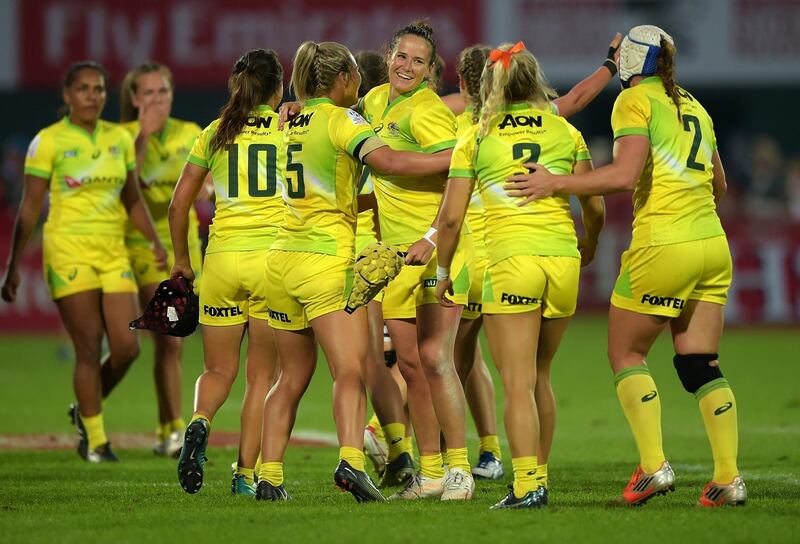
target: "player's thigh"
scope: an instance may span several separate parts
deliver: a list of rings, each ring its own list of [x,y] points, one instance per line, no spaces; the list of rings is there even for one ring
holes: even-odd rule
[[[524,386],[531,389],[535,386],[536,366],[536,361],[541,321],[541,307],[521,312],[498,314],[489,314],[484,316],[485,329],[492,358],[501,374],[506,388]]]
[[[242,341],[246,328],[246,323],[228,325],[203,325],[202,330],[204,358],[204,364],[206,369],[226,376],[232,383],[238,372],[240,361],[240,350]]]
[[[291,392],[291,395],[299,399],[307,388],[314,373],[317,361],[317,345],[313,331],[309,328],[296,331],[280,329],[274,329],[275,338],[280,361],[282,361],[281,370],[276,387],[271,390],[270,397],[278,390]]]
[[[99,288],[94,290],[84,291],[56,299],[55,302],[65,328],[71,339],[78,355],[81,360],[88,356],[99,364],[101,346],[104,333],[102,310],[102,294]]]
[[[678,317],[695,286],[702,276],[704,265],[702,241],[692,241],[673,244],[633,248],[624,252],[621,258],[620,273],[616,281],[611,300],[613,306],[640,314],[645,314],[669,317]]]
[[[107,293],[103,292],[102,299],[103,315],[107,337],[112,355],[119,354],[124,358],[134,358],[138,353],[138,335],[129,329],[130,322],[136,319],[138,311],[138,302],[134,293]]]
[[[240,267],[239,255],[246,252],[231,251],[208,254],[205,261],[204,283],[199,295],[200,316],[199,320],[200,324],[211,327],[241,325],[247,323],[249,312],[249,299],[248,294],[242,284],[242,275],[248,272]]]
[[[359,376],[364,376],[366,371],[365,367],[367,354],[368,332],[367,313],[365,308],[360,308],[351,314],[347,314],[343,309],[327,313],[315,318],[310,321],[315,336],[325,354],[332,376],[336,379],[339,374],[343,372],[355,373]]]
[[[609,312],[608,339],[608,356],[615,373],[627,367],[642,364],[656,339],[670,319],[664,316],[638,313],[611,305]]]
[[[718,352],[724,324],[724,306],[714,302],[707,302],[689,299],[681,315],[672,320],[670,324],[675,352],[681,354],[710,354]]]
[[[248,323],[247,377],[249,382],[262,378],[272,379],[279,368],[279,359],[274,332],[267,320],[250,316]]]

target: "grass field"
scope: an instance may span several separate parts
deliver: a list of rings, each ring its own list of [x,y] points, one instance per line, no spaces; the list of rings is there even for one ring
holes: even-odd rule
[[[379,505],[356,505],[351,496],[338,493],[332,485],[336,448],[290,448],[286,463],[287,488],[295,500],[282,505],[229,497],[230,462],[237,456],[234,449],[210,448],[206,484],[197,496],[187,496],[177,485],[174,461],[156,458],[147,450],[120,450],[121,464],[93,466],[80,461],[73,450],[0,450],[0,536],[2,542],[199,541],[278,538],[280,542],[339,541],[369,542],[502,540],[603,542],[639,539],[673,541],[798,542],[797,521],[800,492],[800,371],[797,364],[798,330],[728,330],[721,349],[723,368],[737,395],[740,421],[740,465],[751,499],[746,508],[709,511],[692,506],[711,473],[710,452],[694,399],[682,390],[671,366],[672,351],[666,335],[659,340],[649,360],[663,400],[665,449],[678,477],[677,491],[642,508],[624,509],[609,504],[623,487],[636,463],[635,446],[615,396],[605,357],[605,319],[589,317],[574,321],[555,362],[554,381],[560,409],[557,434],[550,462],[551,506],[542,512],[490,512],[487,508],[506,493],[505,483],[479,483],[474,500],[463,505],[433,501]],[[71,399],[71,364],[56,359],[58,340],[47,338],[4,337],[0,342],[0,434],[70,432],[64,411]],[[156,420],[149,342],[144,341],[141,359],[105,406],[107,428],[111,431],[151,432]],[[332,435],[329,374],[322,364],[302,405],[296,428]],[[185,406],[189,414],[194,380],[202,367],[199,336],[189,340],[184,358]],[[237,430],[241,382],[214,421],[214,430]],[[472,430],[471,451],[475,457],[476,436]]]

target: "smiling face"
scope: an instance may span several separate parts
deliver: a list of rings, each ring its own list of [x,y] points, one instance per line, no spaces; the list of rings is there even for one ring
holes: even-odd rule
[[[136,80],[136,91],[131,98],[134,107],[139,108],[143,105],[160,104],[170,109],[172,104],[173,96],[172,87],[168,78],[160,71],[157,71],[140,74]]]
[[[432,48],[429,42],[423,38],[412,34],[406,34],[399,39],[393,51],[389,63],[389,80],[392,92],[392,98],[416,89],[429,74],[432,67]]]
[[[92,126],[100,116],[106,102],[106,89],[105,80],[102,74],[93,68],[84,68],[78,72],[73,81],[69,86],[63,89],[63,99],[69,110],[69,116],[73,123],[85,126]]]

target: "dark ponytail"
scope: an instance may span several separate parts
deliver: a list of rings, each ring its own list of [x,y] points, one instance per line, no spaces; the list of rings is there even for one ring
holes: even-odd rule
[[[209,143],[211,152],[219,150],[231,143],[244,127],[249,114],[259,105],[264,103],[279,89],[283,79],[283,70],[277,55],[273,50],[256,49],[248,52],[236,61],[228,85],[230,94],[227,104],[220,110],[220,121],[216,132]]]
[[[681,120],[680,107],[680,96],[675,78],[675,60],[676,50],[674,46],[662,37],[660,41],[661,49],[657,60],[656,75],[661,79],[667,94],[672,100],[676,107],[679,121]]]
[[[368,91],[377,86],[388,82],[388,67],[382,55],[376,51],[367,50],[358,52],[354,55],[362,80],[358,93],[360,97],[364,96]]]

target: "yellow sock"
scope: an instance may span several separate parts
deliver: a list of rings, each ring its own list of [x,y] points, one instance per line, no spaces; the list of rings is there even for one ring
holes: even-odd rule
[[[527,456],[525,457],[512,458],[512,463],[514,475],[513,488],[513,492],[516,498],[521,498],[530,491],[535,491],[541,485],[538,481],[537,456]]]
[[[447,463],[450,470],[457,468],[464,470],[468,474],[472,473],[468,458],[468,451],[466,447],[463,448],[449,448],[447,451]]]
[[[102,413],[95,416],[86,417],[84,416],[80,416],[87,433],[88,443],[88,449],[92,451],[108,442],[104,427],[104,423]]]
[[[501,460],[501,452],[498,435],[487,435],[485,436],[479,437],[479,452],[490,452],[499,460]]]
[[[733,393],[725,378],[719,378],[706,384],[695,392],[711,447],[714,463],[714,472],[713,481],[722,484],[730,483],[739,474],[737,466],[738,438],[737,409]]]
[[[190,421],[190,424],[195,421],[200,419],[205,420],[209,430],[210,430],[211,424],[211,420],[205,414],[198,412],[194,414],[193,415]]]
[[[373,413],[372,417],[368,420],[368,425],[373,427],[375,434],[377,439],[383,442],[386,442],[386,437],[384,433],[385,432],[376,414]]]
[[[536,467],[536,479],[538,484],[543,486],[547,488],[549,484],[548,481],[547,464],[543,464]]]
[[[162,441],[168,438],[171,432],[171,428],[170,423],[160,423],[157,433],[158,439]]]
[[[261,453],[259,453],[254,466],[254,470],[255,474],[258,474],[262,463]]]
[[[661,405],[656,386],[646,366],[635,366],[624,369],[615,376],[616,391],[621,405],[631,428],[640,454],[640,464],[644,472],[652,473],[658,470],[665,460],[662,445],[661,420]]]
[[[405,425],[402,423],[390,423],[382,426],[384,437],[385,435],[388,448],[388,460],[391,461],[395,459],[404,452]]]
[[[414,459],[414,437],[409,435],[405,437],[403,444],[403,448],[405,452],[409,454]]]
[[[438,453],[433,455],[420,455],[420,474],[428,478],[437,479],[442,478],[446,475],[443,466],[443,461],[441,453]]]
[[[342,446],[339,451],[339,459],[347,461],[354,469],[361,471],[365,471],[365,459],[363,451],[357,448]]]
[[[186,426],[186,421],[182,418],[178,418],[173,420],[169,423],[170,428],[170,432],[177,431],[181,431],[185,430]]]
[[[258,472],[259,480],[267,481],[271,485],[277,487],[283,484],[284,480],[283,466],[283,462],[262,462]]]
[[[242,475],[248,484],[254,484],[254,477],[255,473],[253,469],[246,468],[239,465],[237,465],[236,469],[236,473]]]

